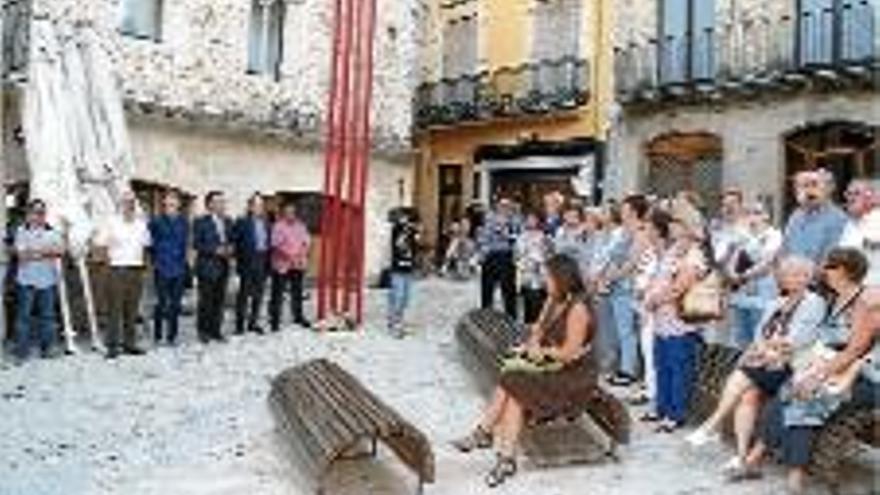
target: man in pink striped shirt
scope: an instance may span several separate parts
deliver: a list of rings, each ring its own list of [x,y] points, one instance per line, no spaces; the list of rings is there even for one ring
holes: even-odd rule
[[[269,312],[271,329],[276,332],[280,330],[282,300],[285,292],[290,291],[291,310],[295,323],[305,328],[310,328],[311,324],[303,315],[303,281],[308,262],[311,240],[307,227],[297,216],[295,205],[290,201],[284,205],[280,216],[273,225],[271,233],[271,276],[272,282]]]

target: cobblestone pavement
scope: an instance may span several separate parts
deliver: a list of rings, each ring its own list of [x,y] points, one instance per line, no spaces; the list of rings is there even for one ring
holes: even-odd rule
[[[681,436],[660,436],[638,428],[631,445],[622,449],[622,463],[542,470],[527,467],[508,485],[493,491],[483,486],[482,475],[491,464],[490,454],[462,457],[451,450],[446,442],[469,427],[483,402],[468,372],[458,360],[452,333],[454,321],[475,299],[477,291],[474,285],[429,280],[418,283],[411,318],[415,334],[402,342],[389,338],[382,328],[383,292],[371,292],[366,331],[355,334],[321,336],[291,327],[278,334],[233,338],[229,344],[196,345],[189,321],[187,340],[180,348],[159,348],[144,356],[108,362],[92,353],[0,370],[0,495],[166,495],[289,495],[306,494],[276,433],[266,401],[269,379],[285,367],[319,355],[333,359],[354,372],[380,396],[427,433],[435,447],[438,481],[425,489],[428,495],[464,495],[488,493],[534,495],[568,495],[592,493],[615,495],[682,495],[686,494],[745,495],[782,494],[780,471],[772,469],[765,480],[740,486],[722,484],[716,469],[730,453],[720,449],[696,455],[681,450]],[[383,450],[378,461],[344,462],[332,473],[329,495],[382,495],[415,493],[415,479]],[[871,493],[864,482],[862,490],[850,490],[851,495]]]

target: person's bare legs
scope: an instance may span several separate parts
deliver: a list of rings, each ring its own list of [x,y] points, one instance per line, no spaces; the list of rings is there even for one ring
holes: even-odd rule
[[[515,475],[517,471],[516,452],[518,441],[524,422],[524,415],[522,407],[514,400],[507,400],[504,405],[502,413],[496,429],[495,446],[497,453],[496,463],[487,475],[486,482],[489,487],[495,487],[505,482],[505,480]]]
[[[806,471],[803,467],[793,467],[789,469],[787,479],[787,485],[788,495],[799,495],[803,494],[805,489]]]
[[[742,396],[738,404],[734,413],[734,428],[736,439],[737,454],[745,463],[752,441],[755,427],[760,409],[763,403],[763,396],[757,389],[748,389]]]
[[[509,395],[502,387],[496,387],[492,399],[484,411],[478,426],[485,431],[491,432],[499,424],[509,399]]]
[[[741,370],[737,369],[730,376],[725,384],[721,397],[717,406],[710,417],[703,423],[690,435],[685,440],[693,446],[702,446],[715,438],[723,420],[733,412],[743,394],[753,386],[749,379]]]
[[[493,437],[497,436],[496,431],[499,427],[509,403],[512,402],[508,393],[502,387],[496,387],[493,397],[483,412],[480,420],[476,427],[472,431],[462,438],[456,439],[451,442],[453,447],[462,452],[466,453],[475,449],[479,449],[491,447]]]

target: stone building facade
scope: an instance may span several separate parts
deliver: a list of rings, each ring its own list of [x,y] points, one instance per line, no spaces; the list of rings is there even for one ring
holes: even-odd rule
[[[61,26],[90,23],[108,46],[121,84],[136,165],[134,180],[150,186],[176,188],[197,198],[213,188],[227,192],[233,213],[242,211],[246,198],[256,190],[275,196],[316,196],[323,190],[323,116],[329,90],[334,1],[328,0],[188,0],[180,2],[165,0],[33,0],[31,16],[48,16]],[[379,0],[374,62],[375,86],[372,110],[374,144],[368,190],[367,262],[369,274],[380,269],[389,231],[385,221],[387,209],[410,201],[413,176],[410,157],[411,99],[417,80],[418,0]],[[7,168],[17,171],[12,179],[27,180],[14,137],[8,136]],[[7,94],[7,128],[15,129],[18,96]]]
[[[818,0],[814,2],[780,0],[620,0],[617,5],[614,39],[616,100],[609,163],[608,188],[619,195],[636,189],[666,194],[677,188],[696,189],[712,208],[723,188],[740,188],[782,216],[792,206],[787,176],[805,168],[825,167],[835,174],[841,186],[855,177],[880,177],[880,5],[870,0]]]

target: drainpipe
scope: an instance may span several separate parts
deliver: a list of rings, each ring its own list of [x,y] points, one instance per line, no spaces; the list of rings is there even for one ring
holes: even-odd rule
[[[5,60],[6,46],[0,46],[0,285],[5,280],[8,264],[8,255],[5,242],[7,227],[7,211],[6,200],[7,196],[6,181],[8,163],[6,145],[7,129],[6,120],[7,84],[9,76],[6,70]],[[2,290],[3,284],[0,288],[0,346],[5,342],[7,334],[5,309]],[[5,40],[2,24],[0,24],[0,40]],[[0,351],[0,363],[4,359]]]

